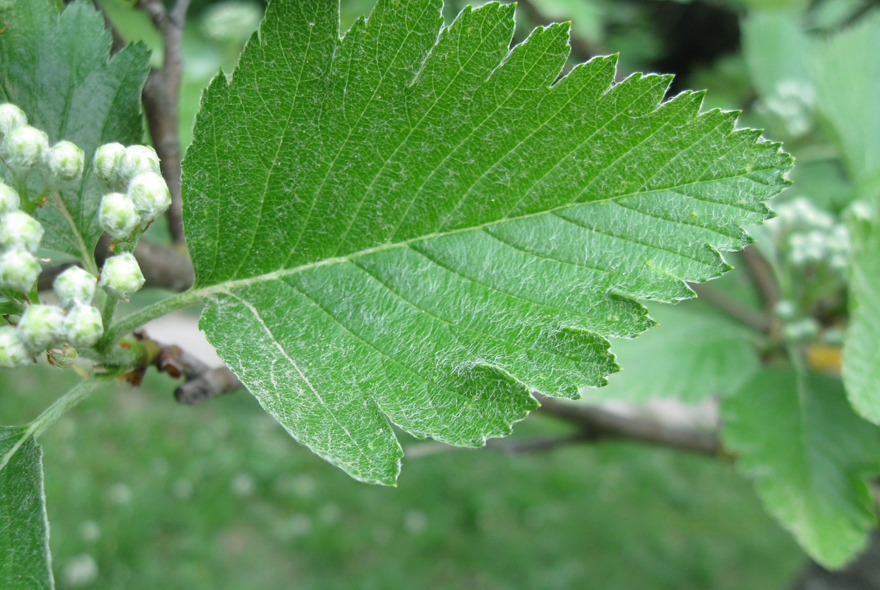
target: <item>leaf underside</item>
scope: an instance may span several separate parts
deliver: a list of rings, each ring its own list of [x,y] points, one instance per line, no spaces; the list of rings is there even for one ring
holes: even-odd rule
[[[48,543],[49,529],[46,515],[42,468],[42,449],[30,436],[11,457],[5,467],[0,468],[0,586],[5,590],[38,590],[54,588]],[[24,434],[25,428],[9,427],[0,427],[0,458],[4,458]]]
[[[83,260],[90,260],[101,232],[97,216],[101,190],[91,173],[90,164],[96,148],[101,144],[116,141],[126,144],[142,142],[141,91],[149,69],[149,52],[143,44],[129,45],[110,58],[112,41],[110,32],[105,29],[103,17],[88,0],[76,0],[60,14],[52,2],[41,0],[16,0],[10,11],[4,32],[0,36],[0,100],[16,104],[26,112],[30,124],[46,132],[53,143],[62,139],[72,141],[85,151],[86,171],[79,185],[49,196],[48,202],[36,214],[46,231],[42,247],[76,256]],[[36,195],[42,191],[40,174],[31,174],[31,188]]]
[[[756,487],[766,506],[794,535],[811,557],[828,568],[841,567],[864,546],[870,530],[876,523],[871,495],[866,480],[880,471],[880,429],[858,417],[848,403],[840,379],[815,375],[799,375],[791,369],[764,369],[758,373],[733,396],[726,399],[723,406],[725,444],[738,455],[738,466],[755,479]]]
[[[455,445],[479,446],[489,437],[503,435],[537,405],[529,392],[576,398],[581,388],[601,386],[617,367],[606,338],[633,337],[653,324],[637,298],[671,302],[693,296],[685,281],[706,281],[729,269],[717,251],[739,249],[748,242],[740,226],[760,222],[768,215],[762,202],[782,189],[790,158],[753,130],[734,130],[736,113],[715,111],[699,114],[702,94],[687,92],[661,103],[671,77],[636,74],[615,85],[615,57],[598,57],[559,77],[569,52],[567,24],[540,28],[511,50],[514,5],[489,4],[464,10],[451,26],[443,27],[440,0],[380,0],[368,20],[360,19],[340,40],[336,0],[278,0],[270,4],[260,31],[251,39],[231,80],[219,75],[207,89],[184,166],[185,226],[196,273],[196,287],[209,299],[200,323],[222,358],[295,438],[358,479],[393,484],[402,453],[391,426]]]

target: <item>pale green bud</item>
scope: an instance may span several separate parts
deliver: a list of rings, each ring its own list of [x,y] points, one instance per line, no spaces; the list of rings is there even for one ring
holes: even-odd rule
[[[124,253],[107,259],[102,270],[99,285],[114,297],[126,300],[143,286],[145,279],[133,254],[129,253]]]
[[[97,279],[92,275],[83,269],[75,266],[66,270],[55,279],[53,287],[60,304],[65,308],[69,308],[75,305],[89,305],[92,301],[96,292]]]
[[[7,165],[16,172],[24,172],[29,170],[39,163],[43,155],[48,149],[48,136],[43,132],[33,127],[26,125],[13,130],[7,135],[0,146],[0,151]]]
[[[33,304],[28,307],[19,322],[18,327],[19,334],[26,347],[34,354],[45,350],[64,333],[64,316],[61,309],[52,305]]]
[[[78,356],[77,352],[75,348],[65,343],[59,348],[55,347],[48,350],[48,359],[51,365],[61,368],[67,368],[72,366],[75,362]]]
[[[0,215],[18,210],[20,206],[20,198],[17,191],[4,183],[0,182]]]
[[[77,348],[83,348],[92,346],[103,336],[103,325],[101,315],[98,309],[88,305],[76,305],[69,312],[64,321],[64,335],[68,343]]]
[[[30,360],[30,355],[19,335],[18,331],[14,328],[10,326],[4,326],[0,328],[0,367],[5,368],[15,368],[27,364]]]
[[[0,246],[4,249],[22,248],[35,254],[38,249],[44,232],[41,224],[32,217],[21,211],[14,211],[4,215],[0,220]]]
[[[20,108],[13,104],[9,103],[0,104],[0,135],[5,135],[18,128],[27,125],[27,116]]]
[[[144,172],[133,178],[129,185],[128,195],[141,215],[142,221],[151,221],[166,211],[171,203],[171,196],[164,178],[159,174],[152,172]]]
[[[126,151],[126,147],[119,143],[110,143],[99,146],[96,151],[94,161],[94,167],[95,173],[99,180],[109,187],[115,187],[119,181],[119,166]]]
[[[141,216],[132,200],[126,195],[119,193],[110,193],[103,197],[99,212],[99,221],[101,228],[116,240],[122,240],[131,236],[139,225],[141,221]]]
[[[39,262],[29,251],[19,248],[0,253],[0,288],[10,289],[17,292],[26,293],[32,288],[40,273],[41,269]]]
[[[55,181],[59,183],[67,183],[74,182],[82,177],[84,165],[84,151],[70,141],[60,141],[50,148],[44,155],[44,162],[50,174]]]
[[[126,184],[137,175],[144,172],[152,172],[159,173],[160,171],[158,156],[152,147],[140,145],[133,145],[127,147],[118,167],[118,180],[124,184]]]

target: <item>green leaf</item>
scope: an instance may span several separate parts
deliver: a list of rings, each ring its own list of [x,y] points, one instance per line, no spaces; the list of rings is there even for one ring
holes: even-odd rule
[[[760,365],[755,348],[755,335],[748,328],[721,315],[701,302],[694,301],[680,304],[674,307],[654,305],[650,307],[651,316],[660,325],[638,338],[616,342],[614,348],[618,361],[625,369],[610,378],[609,386],[582,391],[584,398],[592,402],[625,401],[642,402],[654,399],[676,398],[686,403],[696,403],[714,395],[727,395],[735,391],[757,371]]]
[[[567,24],[536,29],[527,40],[510,50],[514,6],[494,3],[463,11],[450,27],[442,27],[441,0],[380,0],[368,20],[359,19],[340,40],[336,0],[272,2],[258,34],[252,38],[231,81],[219,75],[207,89],[184,166],[185,226],[196,273],[196,296],[209,298],[200,323],[221,356],[261,402],[298,440],[360,480],[390,484],[396,476],[402,452],[391,427],[452,444],[478,447],[487,437],[504,435],[537,404],[529,392],[574,398],[581,387],[601,386],[616,368],[606,337],[633,337],[653,324],[635,298],[676,301],[693,295],[683,280],[704,281],[729,269],[717,251],[741,248],[748,241],[740,226],[766,218],[763,201],[781,190],[790,158],[752,130],[734,130],[736,114],[716,111],[699,114],[701,93],[685,93],[661,104],[670,77],[638,74],[614,85],[615,57],[599,57],[558,78],[569,52]]]
[[[101,233],[97,217],[101,191],[90,170],[91,160],[98,145],[115,141],[127,144],[143,141],[143,129],[140,103],[141,91],[148,72],[148,52],[142,44],[129,45],[110,59],[111,35],[104,27],[104,19],[87,0],[77,0],[59,14],[54,3],[46,0],[16,0],[0,41],[0,99],[17,105],[27,113],[30,123],[48,133],[51,143],[63,139],[76,143],[86,154],[86,172],[78,186],[50,197],[47,205],[38,210],[37,216],[46,230],[43,247],[77,256],[87,264],[93,260],[94,248]],[[39,193],[42,187],[36,175],[32,175],[32,189]]]
[[[21,438],[26,435],[26,429],[18,427],[0,427],[0,586],[6,590],[34,590],[55,588],[51,568],[51,558],[48,545],[49,531],[45,505],[42,468],[42,449],[30,435],[22,443]]]
[[[800,375],[789,369],[764,369],[723,404],[723,438],[727,446],[738,455],[738,466],[755,480],[757,489],[768,510],[787,528],[792,531],[801,545],[817,561],[828,568],[841,567],[866,543],[869,529],[875,524],[872,499],[865,480],[880,471],[880,429],[858,417],[847,402],[839,379],[816,375]]]

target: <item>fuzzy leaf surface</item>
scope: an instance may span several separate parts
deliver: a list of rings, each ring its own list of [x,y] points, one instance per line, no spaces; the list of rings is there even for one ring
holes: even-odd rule
[[[9,590],[41,590],[54,588],[54,581],[51,570],[51,560],[48,543],[49,532],[43,485],[42,460],[42,449],[30,436],[16,451],[7,457],[25,433],[25,428],[9,427],[0,427],[0,462],[8,461],[0,470],[0,587]]]
[[[251,39],[231,80],[219,75],[206,90],[184,167],[185,227],[195,269],[197,294],[208,300],[200,323],[224,360],[262,403],[300,442],[360,480],[389,484],[395,480],[402,453],[391,426],[451,444],[473,446],[505,433],[537,405],[529,392],[575,398],[580,388],[601,386],[616,368],[607,337],[633,337],[653,324],[636,298],[673,302],[693,295],[684,280],[706,281],[729,268],[717,251],[739,249],[748,241],[740,226],[762,221],[768,213],[762,202],[782,189],[790,158],[751,130],[734,130],[735,113],[699,112],[702,94],[688,92],[661,103],[670,77],[638,74],[614,85],[615,58],[598,57],[559,78],[568,54],[568,27],[562,23],[539,29],[511,50],[514,6],[494,3],[464,10],[450,26],[443,27],[440,0],[380,0],[368,20],[361,19],[340,39],[336,0],[278,0],[270,4],[260,31]]]
[[[848,403],[840,379],[816,375],[799,375],[792,369],[764,369],[732,396],[726,399],[722,407],[724,423],[723,436],[726,445],[737,454],[739,467],[754,479],[757,490],[766,506],[795,537],[812,558],[828,568],[841,567],[863,547],[876,520],[866,479],[880,471],[880,429],[857,416]]]
[[[49,196],[47,204],[38,210],[37,216],[46,231],[42,247],[76,256],[85,261],[91,259],[101,231],[97,216],[101,191],[91,172],[91,162],[96,148],[101,144],[115,141],[125,144],[140,143],[143,138],[141,91],[149,69],[149,52],[143,44],[130,45],[110,58],[111,34],[104,27],[104,19],[88,0],[77,0],[60,13],[53,2],[45,0],[16,0],[10,11],[6,29],[0,38],[0,100],[14,103],[26,112],[30,124],[48,133],[50,144],[63,139],[77,144],[86,154],[86,172],[78,185]],[[30,187],[38,195],[42,189],[40,174],[32,174]]]

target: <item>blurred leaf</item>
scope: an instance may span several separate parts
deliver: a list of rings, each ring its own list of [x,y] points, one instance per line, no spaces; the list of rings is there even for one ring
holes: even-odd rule
[[[54,196],[36,213],[46,231],[42,247],[76,256],[88,264],[101,233],[96,216],[100,201],[100,187],[92,177],[90,165],[95,149],[101,144],[114,141],[129,144],[142,141],[143,133],[140,96],[148,70],[148,53],[143,45],[129,46],[110,58],[111,36],[104,28],[104,19],[87,0],[78,0],[67,7],[61,15],[47,0],[17,0],[0,39],[0,97],[21,107],[27,114],[31,124],[45,131],[52,142],[64,139],[76,143],[86,154],[86,172],[76,189],[62,191],[60,198]],[[40,183],[35,174],[30,176],[33,183]]]
[[[613,401],[632,401],[636,402],[673,397],[687,403],[696,403],[712,395],[726,395],[736,390],[759,369],[759,361],[755,348],[754,333],[742,325],[720,314],[703,303],[696,301],[670,306],[650,306],[651,317],[660,324],[637,339],[614,341],[614,349],[618,362],[625,370],[610,377],[608,386],[597,389],[587,389],[582,392],[586,400],[598,402]]]
[[[51,568],[51,558],[48,544],[49,532],[45,506],[45,497],[43,489],[42,450],[31,436],[16,449],[26,429],[18,427],[0,427],[0,586],[5,590],[37,590],[55,588]]]
[[[249,43],[231,82],[219,75],[205,93],[184,168],[185,225],[196,272],[195,298],[207,298],[201,325],[220,354],[266,408],[302,443],[360,480],[392,484],[402,455],[391,424],[415,435],[464,446],[481,446],[487,437],[504,435],[536,405],[529,392],[576,398],[580,387],[601,385],[616,368],[605,337],[631,337],[652,325],[634,297],[670,302],[692,296],[684,280],[704,281],[729,269],[717,251],[742,248],[748,240],[741,225],[760,222],[768,213],[762,202],[783,188],[790,158],[753,130],[735,130],[735,113],[699,112],[702,94],[686,92],[661,105],[668,77],[635,75],[616,85],[614,58],[595,58],[556,82],[568,54],[568,29],[562,24],[540,29],[511,51],[514,6],[494,3],[464,11],[450,27],[441,29],[440,0],[380,1],[368,21],[359,20],[340,41],[336,1],[271,3],[257,42]]]
[[[741,21],[742,37],[742,48],[754,86],[762,98],[769,98],[777,92],[779,85],[788,82],[794,82],[802,86],[809,86],[810,80],[807,73],[805,59],[808,43],[808,39],[801,24],[802,16],[798,11],[773,10],[756,10],[751,12]]]
[[[738,455],[738,465],[748,475],[755,479],[756,487],[768,510],[777,517],[816,561],[829,568],[841,567],[864,545],[876,519],[866,479],[880,471],[880,429],[858,417],[847,402],[839,379],[816,375],[801,375],[790,369],[763,369],[722,404],[723,438],[730,450]]]

